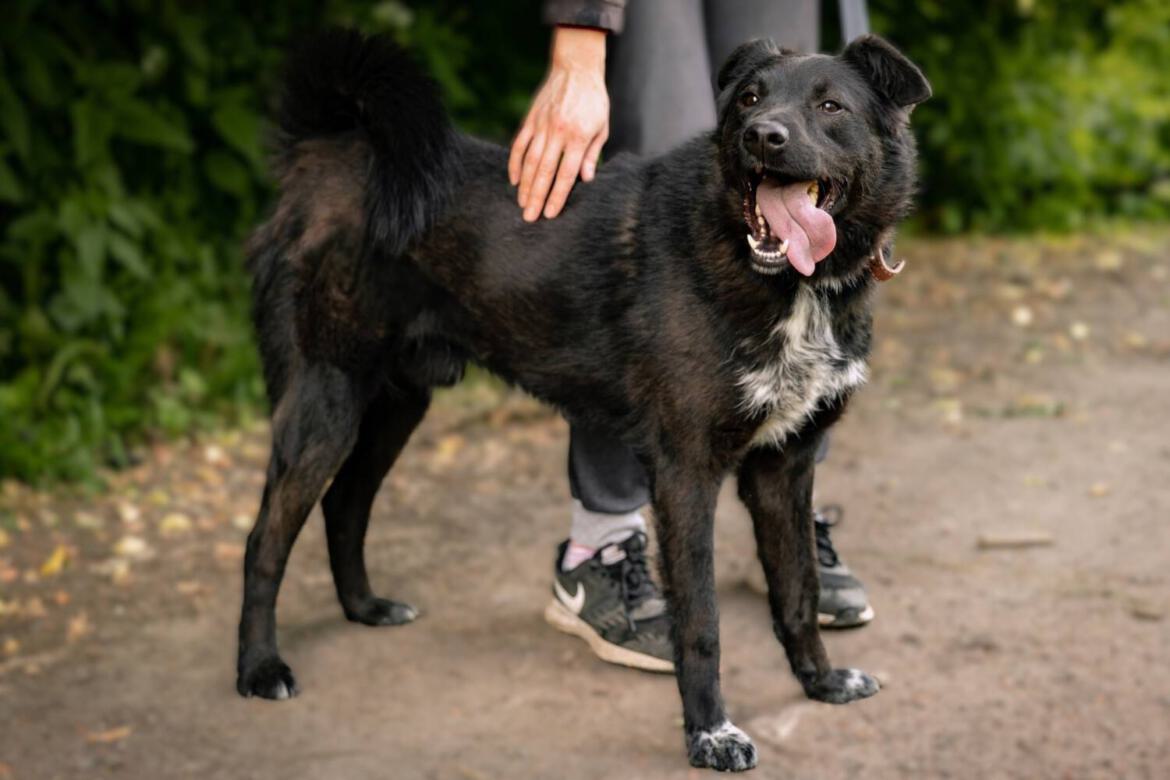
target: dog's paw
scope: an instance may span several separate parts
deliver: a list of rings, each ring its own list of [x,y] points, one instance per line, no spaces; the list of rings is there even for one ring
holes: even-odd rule
[[[720,726],[711,730],[690,732],[687,736],[688,757],[692,766],[703,768],[711,768],[720,771],[744,771],[755,767],[758,759],[756,748],[749,737],[740,729],[727,720]]]
[[[242,666],[237,679],[237,691],[244,697],[256,696],[267,699],[284,700],[296,696],[299,691],[290,668],[277,656],[270,656],[252,664]]]
[[[834,669],[816,680],[805,688],[809,698],[833,704],[843,704],[872,696],[880,690],[880,685],[876,679],[858,669]]]
[[[418,617],[418,612],[414,607],[407,604],[371,596],[355,605],[344,608],[346,618],[351,621],[373,626],[401,625],[412,622]]]

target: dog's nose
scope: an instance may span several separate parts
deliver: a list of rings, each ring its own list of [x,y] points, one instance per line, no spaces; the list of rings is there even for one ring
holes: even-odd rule
[[[743,138],[746,149],[762,161],[769,155],[780,151],[789,138],[789,130],[782,124],[775,121],[759,121],[751,124],[745,129]]]

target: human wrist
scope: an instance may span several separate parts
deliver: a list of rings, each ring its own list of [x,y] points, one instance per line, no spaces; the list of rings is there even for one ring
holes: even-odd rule
[[[604,78],[606,51],[606,33],[602,29],[566,26],[558,26],[554,29],[551,59],[551,68],[560,70],[589,72]]]

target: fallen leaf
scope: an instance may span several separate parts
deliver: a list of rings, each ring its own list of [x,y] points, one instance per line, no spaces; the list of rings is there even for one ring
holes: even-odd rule
[[[935,401],[933,405],[940,414],[944,422],[955,424],[963,422],[963,404],[961,400],[956,398],[940,398]]]
[[[59,606],[65,606],[69,604],[71,599],[69,593],[63,590],[57,590],[54,595],[53,598],[54,603]]]
[[[448,434],[439,440],[431,457],[431,465],[439,467],[444,467],[449,465],[454,462],[455,456],[464,448],[466,441],[462,435],[458,434]]]
[[[1032,324],[1034,317],[1032,310],[1029,307],[1021,305],[1014,308],[1012,312],[1012,322],[1019,327],[1027,327]]]
[[[160,533],[164,536],[172,536],[186,533],[191,530],[192,524],[190,518],[181,513],[173,512],[168,514],[160,521],[159,528]]]
[[[8,546],[10,542],[10,537],[7,531],[3,529],[0,529],[0,550]]]
[[[132,727],[128,725],[121,726],[98,732],[90,732],[86,734],[86,742],[90,744],[108,744],[120,741],[128,737],[132,732]]]
[[[1102,482],[1093,483],[1089,488],[1089,495],[1096,498],[1107,496],[1111,491],[1111,487],[1108,483]]]
[[[209,487],[222,487],[225,482],[224,473],[208,466],[201,466],[196,469],[197,474],[203,483]]]
[[[1004,415],[1008,417],[1059,417],[1064,414],[1065,408],[1062,402],[1045,394],[1023,394],[1015,399],[1004,409]]]
[[[195,595],[203,591],[203,585],[197,581],[187,580],[185,581],[180,581],[175,584],[175,588],[177,592],[183,595]]]
[[[244,549],[242,545],[233,543],[217,542],[214,547],[214,557],[219,561],[227,563],[233,563],[242,560],[244,556]]]
[[[118,513],[123,523],[127,525],[136,525],[140,522],[141,516],[141,512],[137,506],[127,502],[123,502],[118,505]]]
[[[1149,345],[1149,340],[1142,334],[1136,331],[1127,331],[1123,337],[1123,343],[1125,347],[1134,350],[1141,350],[1145,348]]]
[[[39,570],[41,575],[46,577],[58,575],[66,564],[70,556],[68,548],[63,545],[58,545],[51,554],[42,564]]]
[[[97,515],[89,512],[79,511],[74,516],[74,522],[80,528],[87,530],[97,530],[103,528],[105,523],[104,519]]]
[[[1161,606],[1153,601],[1140,599],[1131,600],[1129,607],[1130,615],[1140,620],[1151,621],[1159,621],[1163,619],[1165,615],[1165,609]]]
[[[212,444],[206,447],[203,453],[205,461],[209,464],[215,466],[222,466],[230,464],[224,451],[220,446]]]
[[[152,556],[153,552],[149,544],[143,538],[136,536],[128,535],[123,537],[114,545],[113,550],[115,554],[122,557],[141,560],[146,559]]]
[[[1097,254],[1095,260],[1095,264],[1098,270],[1105,271],[1116,271],[1120,270],[1123,264],[1123,256],[1117,250],[1111,249],[1106,249]]]
[[[89,620],[86,612],[82,611],[70,619],[67,626],[66,636],[67,642],[75,642],[92,632],[92,625]]]
[[[6,656],[15,656],[20,650],[21,645],[17,639],[10,637],[3,642],[3,651]]]
[[[244,514],[240,513],[233,516],[230,523],[237,529],[245,531],[250,530],[253,524],[253,519],[251,515]]]
[[[981,550],[1006,549],[1014,549],[1039,546],[1050,546],[1055,543],[1053,536],[1045,531],[1031,530],[1014,530],[1001,532],[990,532],[979,535],[977,542],[977,548]]]

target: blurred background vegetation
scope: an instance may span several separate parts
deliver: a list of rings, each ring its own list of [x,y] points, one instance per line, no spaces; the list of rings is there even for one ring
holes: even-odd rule
[[[262,215],[272,193],[265,169],[266,116],[285,45],[290,38],[330,23],[392,33],[416,51],[439,80],[461,128],[504,141],[516,126],[543,71],[548,32],[539,25],[538,0],[313,2],[197,3],[96,0],[89,2],[9,1],[0,35],[0,474],[25,479],[95,479],[98,467],[125,465],[147,436],[183,433],[257,414],[262,402],[240,247],[247,230]],[[924,191],[917,229],[942,232],[1084,229],[1119,220],[1158,220],[1170,216],[1170,4],[1160,0],[1061,2],[1050,0],[971,2],[872,0],[873,24],[919,62],[934,84],[935,98],[917,110],[914,121],[923,152]],[[834,47],[835,18],[826,8],[827,46]]]

